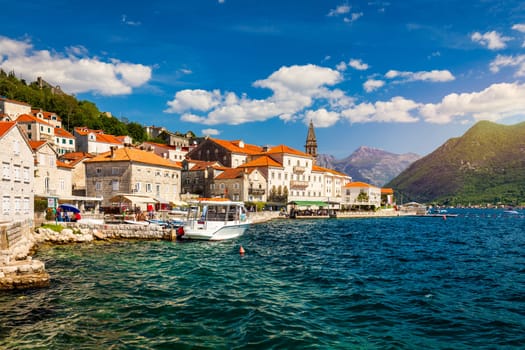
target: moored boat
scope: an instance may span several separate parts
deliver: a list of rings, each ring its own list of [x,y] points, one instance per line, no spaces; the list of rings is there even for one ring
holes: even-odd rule
[[[223,199],[205,198],[192,203],[186,220],[182,228],[178,233],[179,237],[185,239],[210,240],[222,240],[233,239],[242,236],[251,223],[247,216],[246,209],[243,203]]]

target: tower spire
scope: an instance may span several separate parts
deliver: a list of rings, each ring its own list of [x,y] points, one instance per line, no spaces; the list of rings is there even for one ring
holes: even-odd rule
[[[309,154],[313,157],[315,162],[317,156],[317,143],[315,134],[314,127],[312,120],[310,120],[305,147],[305,153]]]

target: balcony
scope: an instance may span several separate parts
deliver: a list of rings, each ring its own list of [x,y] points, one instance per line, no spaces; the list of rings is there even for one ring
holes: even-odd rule
[[[248,190],[248,194],[258,196],[266,194],[264,189],[259,189],[249,188]]]
[[[290,181],[290,188],[293,189],[303,189],[307,187],[308,187],[309,183],[308,181]]]
[[[306,168],[301,166],[294,166],[293,168],[293,172],[295,173],[299,173],[301,174],[305,172]]]

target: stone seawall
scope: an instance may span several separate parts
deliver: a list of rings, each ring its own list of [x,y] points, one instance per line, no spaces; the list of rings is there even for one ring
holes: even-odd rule
[[[35,243],[32,233],[32,222],[26,220],[25,222],[5,223],[0,225],[0,290],[4,289],[21,289],[35,287],[44,287],[49,285],[49,275],[45,270],[45,266],[43,262],[37,260],[33,260],[29,253],[34,249]]]

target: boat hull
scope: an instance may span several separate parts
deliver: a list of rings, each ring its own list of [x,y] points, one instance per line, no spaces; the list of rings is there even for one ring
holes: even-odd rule
[[[196,225],[194,227],[188,226],[184,226],[184,233],[182,237],[183,239],[206,240],[214,241],[219,240],[223,240],[234,239],[243,235],[246,230],[250,225],[249,221],[241,224],[230,224],[218,226],[214,229],[208,225],[207,227]]]

